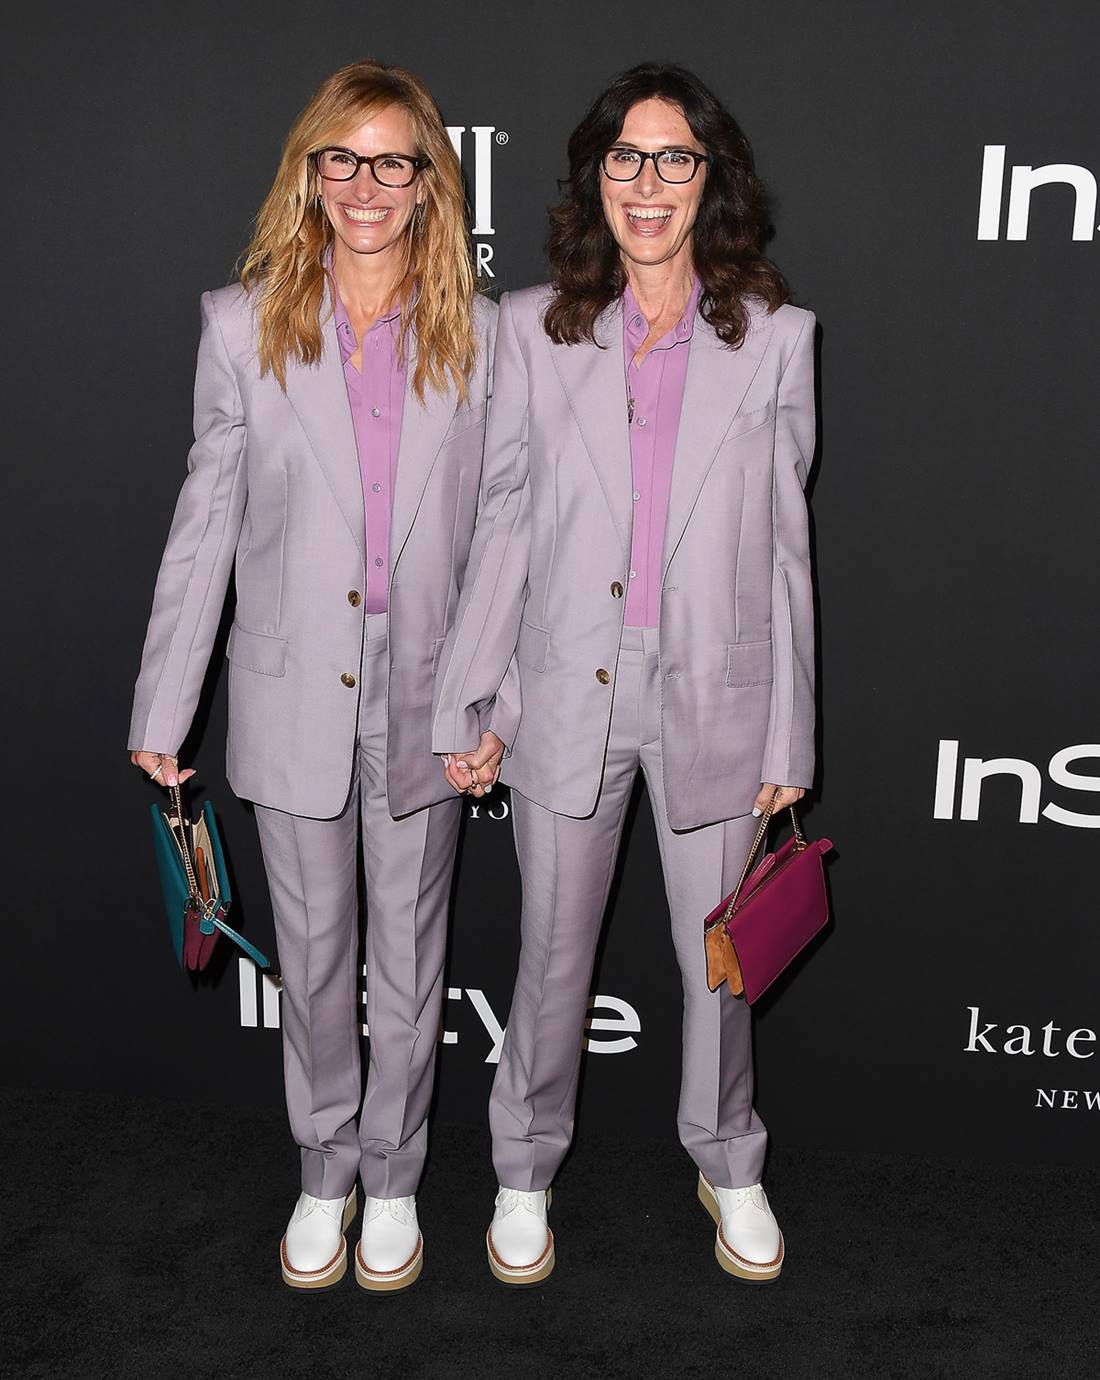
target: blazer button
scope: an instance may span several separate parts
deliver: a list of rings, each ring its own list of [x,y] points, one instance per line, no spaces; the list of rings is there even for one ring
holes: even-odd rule
[[[362,597],[359,591],[355,590],[348,591],[347,597],[349,604],[353,607],[358,607],[362,601]]]
[[[349,688],[354,688],[356,685],[356,676],[346,672],[341,674],[340,679],[343,685]]]
[[[619,599],[623,597],[624,589],[623,585],[618,581],[613,581],[610,587],[610,592],[613,598]]]
[[[595,673],[597,681],[602,685],[607,685],[610,681],[611,678],[609,672],[603,668],[598,668]]]

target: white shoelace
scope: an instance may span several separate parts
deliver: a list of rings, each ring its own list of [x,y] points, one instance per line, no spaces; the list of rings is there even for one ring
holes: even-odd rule
[[[545,1191],[537,1192],[528,1192],[509,1189],[501,1187],[498,1192],[494,1205],[502,1217],[521,1207],[541,1218],[543,1214],[542,1209],[546,1199]]]
[[[414,1197],[384,1199],[370,1199],[371,1206],[364,1218],[364,1222],[373,1221],[383,1215],[388,1215],[400,1225],[405,1226],[411,1226],[415,1224],[415,1213],[413,1209]]]
[[[304,1202],[299,1205],[297,1216],[300,1221],[315,1211],[319,1211],[334,1219],[341,1219],[346,1199],[324,1200],[304,1194]]]
[[[768,1211],[767,1199],[761,1185],[757,1184],[737,1189],[716,1189],[721,1208],[728,1212],[736,1211],[750,1201],[759,1211]]]

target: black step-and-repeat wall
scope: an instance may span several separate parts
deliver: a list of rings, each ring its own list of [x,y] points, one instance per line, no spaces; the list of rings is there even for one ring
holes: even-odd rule
[[[758,1105],[777,1143],[1081,1163],[1094,1157],[1100,1118],[1098,849],[1100,810],[1096,533],[1098,498],[1095,402],[1099,145],[1094,109],[1100,13],[1091,3],[737,4],[532,5],[434,0],[416,7],[196,1],[184,7],[126,3],[27,10],[8,58],[9,116],[5,602],[4,1082],[270,1104],[282,1099],[277,993],[225,948],[212,977],[197,984],[174,969],[157,894],[146,813],[154,792],[129,765],[122,747],[153,578],[188,447],[199,291],[229,280],[291,120],[329,70],[366,54],[408,65],[429,81],[464,157],[481,273],[498,290],[541,280],[546,205],[555,198],[568,133],[605,79],[642,58],[672,58],[699,71],[741,119],[775,198],[774,256],[820,324],[820,442],[812,495],[819,592],[821,769],[807,828],[839,843],[829,870],[835,923],[762,1006],[757,1024]],[[635,812],[593,989],[579,1126],[674,1135],[680,995],[647,803]],[[455,902],[437,1102],[442,1119],[480,1121],[500,1047],[517,948],[518,890],[506,791],[468,809]],[[271,920],[252,817],[223,781],[224,676],[219,658],[187,754],[221,813],[245,933],[270,946]]]

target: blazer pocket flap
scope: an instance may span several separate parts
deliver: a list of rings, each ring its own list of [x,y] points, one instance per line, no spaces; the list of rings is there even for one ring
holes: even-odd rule
[[[762,406],[736,416],[731,423],[730,427],[723,438],[723,444],[730,442],[766,424],[774,418],[776,409],[776,403],[774,397]]]
[[[773,678],[772,643],[768,641],[730,644],[727,649],[727,671],[726,682],[728,686],[741,688],[771,683]]]
[[[236,666],[270,676],[281,677],[285,675],[287,650],[287,640],[275,636],[254,632],[233,623],[228,641],[226,654],[229,661]]]
[[[517,660],[523,665],[534,671],[542,672],[546,669],[550,632],[525,621],[521,623],[516,652]]]

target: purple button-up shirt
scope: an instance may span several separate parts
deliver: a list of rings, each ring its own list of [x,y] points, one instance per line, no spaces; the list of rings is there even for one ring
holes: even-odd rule
[[[364,496],[367,564],[366,613],[386,612],[388,604],[390,522],[404,404],[406,370],[399,360],[400,307],[377,320],[364,335],[359,370],[350,361],[359,344],[333,280],[334,314],[356,442]]]
[[[664,538],[674,458],[691,339],[701,288],[696,277],[681,320],[650,349],[639,366],[633,363],[634,355],[649,334],[649,326],[628,283],[623,296],[623,338],[627,385],[632,480],[633,518],[629,580],[626,598],[625,625],[639,627],[657,627],[659,618]]]

